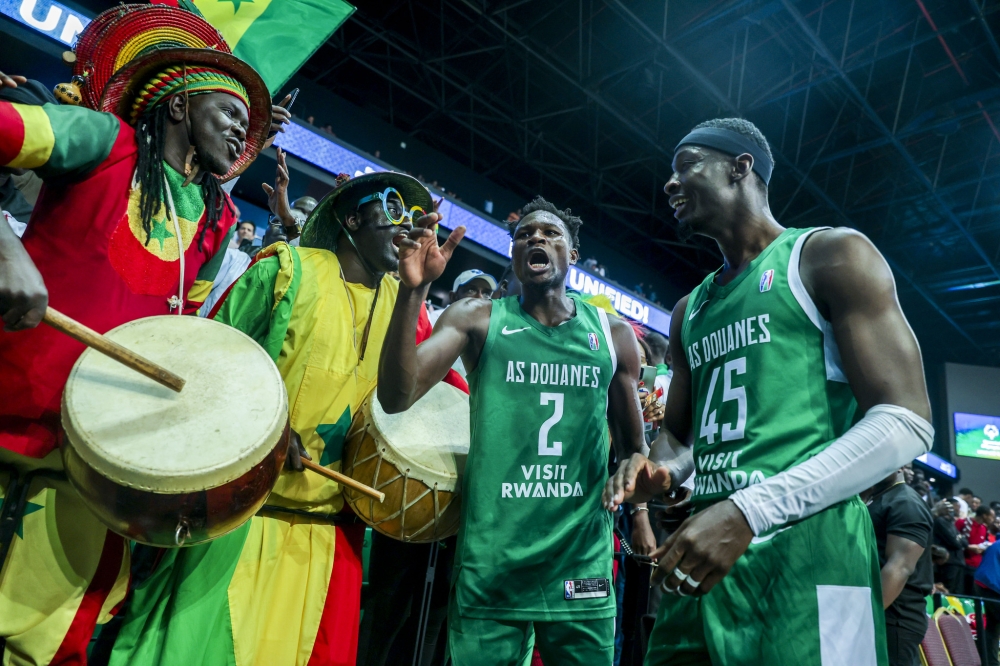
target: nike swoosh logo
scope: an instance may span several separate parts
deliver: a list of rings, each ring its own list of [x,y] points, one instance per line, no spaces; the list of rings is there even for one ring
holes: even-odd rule
[[[526,327],[517,329],[509,330],[505,325],[501,331],[503,335],[508,335],[524,331],[529,329],[531,327]]]
[[[697,309],[688,316],[689,321],[693,319],[700,311],[708,301],[708,299],[703,300]]]

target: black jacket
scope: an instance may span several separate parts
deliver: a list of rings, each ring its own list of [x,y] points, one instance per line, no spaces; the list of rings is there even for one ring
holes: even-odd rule
[[[959,536],[953,520],[947,517],[935,516],[933,523],[933,533],[934,543],[943,547],[949,552],[949,559],[947,564],[953,564],[964,565],[965,561],[964,553],[967,543],[965,539]]]

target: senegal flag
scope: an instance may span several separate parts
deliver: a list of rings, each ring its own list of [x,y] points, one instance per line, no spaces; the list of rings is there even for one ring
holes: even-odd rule
[[[162,4],[174,5],[200,14],[221,33],[235,55],[251,65],[260,73],[273,96],[302,65],[346,20],[356,9],[344,0],[158,0]]]

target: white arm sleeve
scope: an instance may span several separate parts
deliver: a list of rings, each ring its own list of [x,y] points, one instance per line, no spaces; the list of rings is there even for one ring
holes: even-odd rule
[[[755,536],[793,520],[805,518],[876,484],[894,471],[930,449],[935,431],[928,422],[908,409],[895,405],[883,404],[872,407],[858,423],[819,454],[762,482],[739,490],[730,497],[744,514]]]

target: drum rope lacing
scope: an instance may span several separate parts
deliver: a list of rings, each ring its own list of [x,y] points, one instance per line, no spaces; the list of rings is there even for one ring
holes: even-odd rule
[[[433,535],[436,539],[438,532],[438,522],[454,500],[455,494],[443,508],[440,505],[439,490],[436,483],[407,504],[407,492],[410,476],[408,467],[403,474],[397,470],[396,475],[379,484],[379,479],[382,463],[384,459],[376,446],[376,452],[361,460],[357,460],[360,448],[355,450],[350,469],[353,470],[358,465],[376,459],[376,466],[369,485],[377,490],[381,490],[402,479],[403,485],[400,508],[393,513],[371,523],[372,528],[400,517],[400,538],[405,542],[416,538],[429,528],[433,528]],[[411,534],[406,534],[406,512],[417,504],[430,493],[432,495],[434,510],[434,520],[430,522]],[[374,499],[368,498],[369,504],[369,516],[375,515]],[[370,424],[366,422],[365,427],[366,435]],[[346,491],[350,502],[350,491]]]

